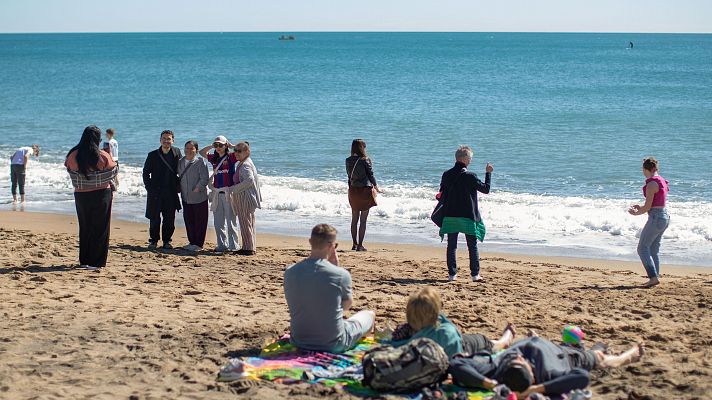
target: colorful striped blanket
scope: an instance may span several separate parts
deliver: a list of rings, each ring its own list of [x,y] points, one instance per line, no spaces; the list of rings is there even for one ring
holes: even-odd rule
[[[263,380],[283,384],[304,383],[319,384],[344,390],[359,396],[377,396],[379,393],[361,384],[363,373],[361,363],[364,353],[378,344],[372,336],[361,339],[355,348],[342,354],[299,350],[288,341],[290,336],[286,335],[266,346],[258,357],[244,357],[230,359],[218,374],[217,380],[223,382],[239,380]],[[492,392],[468,391],[466,395],[468,400],[482,400]],[[447,394],[466,391],[454,385],[447,383],[442,387]],[[420,398],[420,392],[403,396],[407,398]]]

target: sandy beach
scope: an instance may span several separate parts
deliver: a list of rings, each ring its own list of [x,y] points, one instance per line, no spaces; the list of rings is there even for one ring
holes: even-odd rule
[[[113,221],[108,267],[99,272],[75,270],[77,255],[77,225],[75,216],[0,211],[0,398],[113,398],[136,399],[175,398],[310,398],[326,396],[349,399],[353,396],[319,387],[275,385],[271,384],[246,388],[214,381],[217,372],[230,356],[256,354],[261,346],[288,329],[288,312],[281,287],[284,268],[308,255],[308,242],[303,238],[259,234],[257,256],[251,257],[206,253],[193,256],[180,250],[148,251],[145,247],[148,225]],[[587,334],[586,342],[606,341],[616,353],[638,339],[647,342],[647,353],[641,362],[625,368],[593,373],[591,388],[599,399],[708,399],[712,388],[712,269],[663,266],[663,285],[649,290],[634,287],[646,281],[638,263],[481,253],[484,284],[476,284],[463,278],[448,284],[443,248],[370,243],[368,252],[339,251],[341,262],[353,275],[355,309],[368,308],[377,311],[377,326],[393,325],[404,320],[406,296],[425,285],[435,286],[442,296],[446,313],[465,332],[498,335],[508,320],[516,323],[521,337],[529,327],[545,337],[559,341],[561,328],[568,323],[580,325]],[[185,231],[178,227],[174,244],[185,245]],[[461,267],[467,265],[464,245],[459,254]],[[214,247],[214,233],[209,231],[207,248]],[[351,247],[349,242],[341,242],[341,249]]]

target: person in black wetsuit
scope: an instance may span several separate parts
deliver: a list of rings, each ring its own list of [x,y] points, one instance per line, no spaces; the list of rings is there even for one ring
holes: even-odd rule
[[[589,350],[577,347],[558,345],[540,337],[531,337],[516,343],[497,357],[477,355],[469,358],[457,358],[451,361],[449,370],[454,382],[457,386],[491,389],[501,383],[517,393],[519,399],[523,399],[533,393],[541,393],[547,395],[555,395],[565,393],[575,389],[582,389],[588,386],[590,381],[589,371],[599,368],[616,368],[639,360],[644,351],[644,345],[639,343],[617,356],[607,355],[599,348],[595,347]]]

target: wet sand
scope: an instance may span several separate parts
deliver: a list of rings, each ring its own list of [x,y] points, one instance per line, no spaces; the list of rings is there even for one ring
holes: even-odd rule
[[[351,399],[351,395],[320,387],[273,385],[246,387],[215,382],[216,373],[229,356],[255,354],[263,344],[288,329],[288,312],[281,285],[284,268],[308,255],[307,239],[272,235],[258,236],[258,255],[251,257],[206,253],[194,256],[180,250],[148,251],[145,247],[148,225],[113,221],[109,265],[100,272],[75,270],[78,252],[75,216],[0,211],[0,398],[136,398],[312,398],[325,396]],[[463,332],[497,336],[508,321],[516,323],[521,338],[528,327],[537,330],[541,336],[557,340],[564,324],[578,324],[586,331],[586,343],[608,342],[613,352],[623,351],[632,341],[645,340],[648,352],[640,363],[618,369],[593,373],[592,387],[597,399],[704,399],[712,396],[712,269],[663,266],[663,284],[650,290],[634,287],[646,281],[639,263],[481,253],[484,284],[469,281],[465,270],[454,283],[448,283],[443,247],[379,244],[370,244],[368,252],[339,251],[341,262],[353,275],[355,309],[368,308],[377,311],[377,326],[394,325],[404,320],[407,295],[426,285],[434,286],[442,295],[446,312]],[[185,230],[177,228],[174,245],[185,245]],[[459,265],[467,267],[466,250],[460,246]],[[214,248],[214,233],[209,231],[207,248]],[[350,248],[350,241],[343,241],[339,249]]]

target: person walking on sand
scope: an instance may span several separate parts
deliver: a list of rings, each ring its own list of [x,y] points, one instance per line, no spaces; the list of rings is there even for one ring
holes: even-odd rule
[[[35,158],[39,156],[40,148],[38,144],[34,144],[30,147],[21,147],[16,150],[11,157],[10,169],[11,185],[11,191],[13,199],[13,203],[17,203],[17,192],[18,186],[21,199],[21,203],[25,203],[25,188],[26,168],[30,155],[34,156]]]
[[[79,228],[79,260],[81,269],[95,270],[106,266],[109,244],[112,201],[112,183],[118,174],[118,167],[109,153],[99,149],[101,138],[101,130],[93,125],[85,128],[79,143],[70,150],[66,157],[65,165],[72,181]]]
[[[350,310],[353,304],[352,281],[350,273],[340,266],[336,250],[338,246],[336,240],[337,230],[328,224],[318,224],[312,229],[310,239],[311,253],[308,258],[287,268],[284,273],[284,291],[290,314],[291,342],[297,347],[308,350],[342,353],[354,347],[359,339],[371,331],[375,320],[375,312],[368,310],[361,310],[346,320],[343,315]]]
[[[231,188],[234,184],[233,180],[237,162],[237,154],[228,150],[234,147],[225,136],[220,135],[216,137],[211,145],[200,150],[200,155],[208,160],[213,168],[213,180],[211,189],[211,210],[214,216],[214,225],[217,241],[216,252],[237,251],[239,242],[237,236],[236,215],[233,209],[231,199]]]
[[[250,156],[251,152],[249,142],[240,142],[235,147],[236,158],[240,162],[236,167],[236,171],[233,180],[235,184],[232,188],[232,204],[237,216],[240,228],[240,232],[242,241],[242,247],[236,254],[249,256],[256,254],[255,214],[255,210],[261,207],[262,200],[257,170]]]
[[[469,255],[471,277],[473,281],[482,281],[477,244],[478,235],[481,242],[484,237],[484,225],[478,207],[478,192],[485,194],[489,193],[493,167],[491,163],[486,163],[485,183],[481,182],[475,173],[467,170],[474,154],[470,146],[460,146],[455,153],[456,165],[443,173],[440,185],[440,197],[444,205],[444,216],[440,234],[442,238],[447,233],[447,263],[449,276],[448,280],[453,281],[457,278],[456,251],[459,232],[465,234]]]
[[[637,204],[631,206],[628,211],[632,215],[648,214],[648,219],[640,234],[637,251],[649,278],[648,282],[642,286],[647,287],[652,287],[659,284],[660,272],[659,250],[662,237],[670,222],[670,217],[666,208],[666,198],[669,190],[668,182],[658,174],[659,168],[659,163],[653,156],[643,160],[642,170],[646,180],[642,189],[646,201],[642,206]]]
[[[352,211],[351,227],[352,245],[352,250],[361,251],[367,251],[363,244],[366,230],[366,226],[370,208],[376,206],[376,194],[381,192],[378,186],[372,170],[372,163],[366,152],[366,143],[361,139],[356,139],[352,141],[351,150],[351,156],[345,160],[346,169],[348,180],[348,198]]]
[[[161,147],[149,153],[143,167],[143,180],[147,193],[146,218],[150,219],[149,240],[148,249],[155,249],[159,240],[163,238],[163,249],[172,249],[172,236],[175,230],[175,212],[181,209],[181,205],[178,194],[179,190],[177,170],[179,161],[182,156],[181,151],[173,146],[174,140],[174,133],[170,130],[163,130],[160,136]]]
[[[184,221],[189,244],[183,247],[186,250],[194,252],[201,251],[205,241],[208,221],[208,201],[207,186],[209,179],[209,171],[202,157],[197,157],[198,151],[198,143],[192,140],[185,143],[184,148],[185,156],[178,162],[178,171]]]

